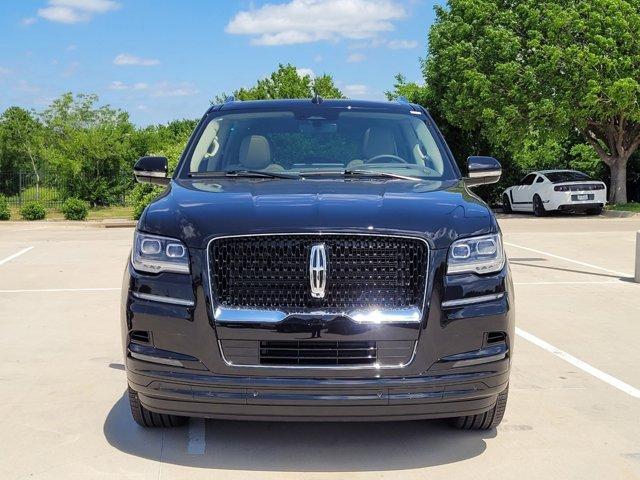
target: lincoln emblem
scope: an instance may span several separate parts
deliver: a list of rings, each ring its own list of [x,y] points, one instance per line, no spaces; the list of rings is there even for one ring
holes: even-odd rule
[[[324,298],[327,276],[327,262],[325,245],[323,244],[313,245],[311,249],[309,266],[311,294],[313,298]]]

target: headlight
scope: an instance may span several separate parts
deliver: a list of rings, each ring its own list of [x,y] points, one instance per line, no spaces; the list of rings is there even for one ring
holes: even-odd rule
[[[182,242],[174,239],[141,233],[136,231],[134,237],[134,244],[131,259],[134,269],[144,272],[156,273],[165,272],[184,273],[188,274],[190,272],[188,251]]]
[[[462,239],[454,242],[449,249],[447,274],[466,273],[473,273],[482,274],[493,273],[499,271],[503,268],[505,262],[505,258],[500,234],[482,236]]]

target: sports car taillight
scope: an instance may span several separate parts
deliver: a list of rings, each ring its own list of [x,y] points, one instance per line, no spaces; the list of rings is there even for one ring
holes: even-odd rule
[[[601,190],[606,187],[602,184],[575,184],[571,185],[559,185],[554,187],[555,191],[563,192],[570,191],[584,191]]]

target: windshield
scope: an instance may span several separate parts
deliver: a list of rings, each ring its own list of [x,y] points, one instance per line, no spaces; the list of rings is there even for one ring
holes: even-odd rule
[[[182,170],[193,176],[247,171],[296,176],[326,175],[347,173],[394,174],[401,176],[445,180],[457,178],[457,174],[442,151],[421,115],[368,111],[355,111],[314,107],[297,111],[280,111],[229,113],[212,118],[204,128]]]
[[[592,180],[589,176],[583,173],[575,171],[561,171],[557,172],[550,172],[545,174],[551,183],[555,183],[572,182],[577,181],[581,181]]]

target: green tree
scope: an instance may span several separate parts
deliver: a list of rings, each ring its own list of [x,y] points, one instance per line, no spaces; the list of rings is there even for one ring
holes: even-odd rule
[[[32,170],[36,178],[36,188],[39,188],[40,181],[39,172],[41,164],[41,154],[43,146],[43,127],[36,116],[30,112],[19,107],[9,107],[0,117],[0,171],[7,172],[12,172]]]
[[[464,160],[471,155],[487,155],[491,149],[479,128],[463,129],[449,122],[447,117],[441,109],[439,101],[429,84],[418,84],[414,82],[408,82],[403,74],[396,74],[393,90],[385,92],[388,99],[392,100],[402,97],[413,103],[419,104],[426,108],[435,121],[445,137],[449,146],[461,169],[465,169]]]
[[[136,132],[136,142],[141,155],[154,155],[167,157],[169,166],[169,174],[173,173],[183,152],[185,146],[197,123],[197,120],[177,120],[164,125],[156,125],[147,127]],[[134,207],[133,215],[135,219],[139,218],[147,205],[162,192],[165,188],[146,183],[144,184],[136,184],[128,196],[128,203]]]
[[[402,97],[413,103],[419,104],[426,108],[438,126],[446,140],[448,145],[462,172],[466,172],[466,160],[469,155],[492,155],[499,159],[503,168],[503,173],[500,183],[492,185],[478,187],[474,190],[484,199],[491,204],[500,203],[501,193],[507,186],[512,185],[522,177],[523,171],[519,166],[515,165],[510,155],[502,149],[490,144],[486,139],[478,127],[470,129],[461,128],[449,122],[445,114],[440,108],[440,104],[433,90],[427,83],[419,84],[412,82],[408,82],[403,74],[396,74],[395,82],[392,90],[385,92],[388,99],[392,100]]]
[[[330,75],[326,74],[313,78],[307,74],[301,74],[299,70],[291,64],[279,64],[278,69],[265,78],[259,79],[254,86],[247,88],[241,88],[233,93],[234,97],[240,100],[294,99],[299,98],[311,98],[315,92],[323,98],[345,98],[341,91],[335,86],[333,79]],[[216,96],[215,102],[220,103],[225,100],[226,94]]]
[[[75,97],[69,92],[57,99],[40,115],[46,128],[46,146],[43,153],[46,160],[60,176],[64,197],[76,197],[87,201],[94,205],[106,205],[118,202],[132,183],[131,169],[136,158],[131,140],[134,130],[127,113],[104,106],[98,106],[98,97],[94,95],[79,95]]]
[[[447,120],[467,132],[478,128],[490,143],[512,153],[519,164],[540,160],[549,163],[573,150],[571,140],[577,132],[611,171],[610,199],[618,204],[627,202],[627,164],[640,145],[640,13],[637,0],[524,0],[515,3],[502,0],[449,0],[446,7],[436,7],[437,19],[429,34],[429,54],[423,65],[425,78]]]

